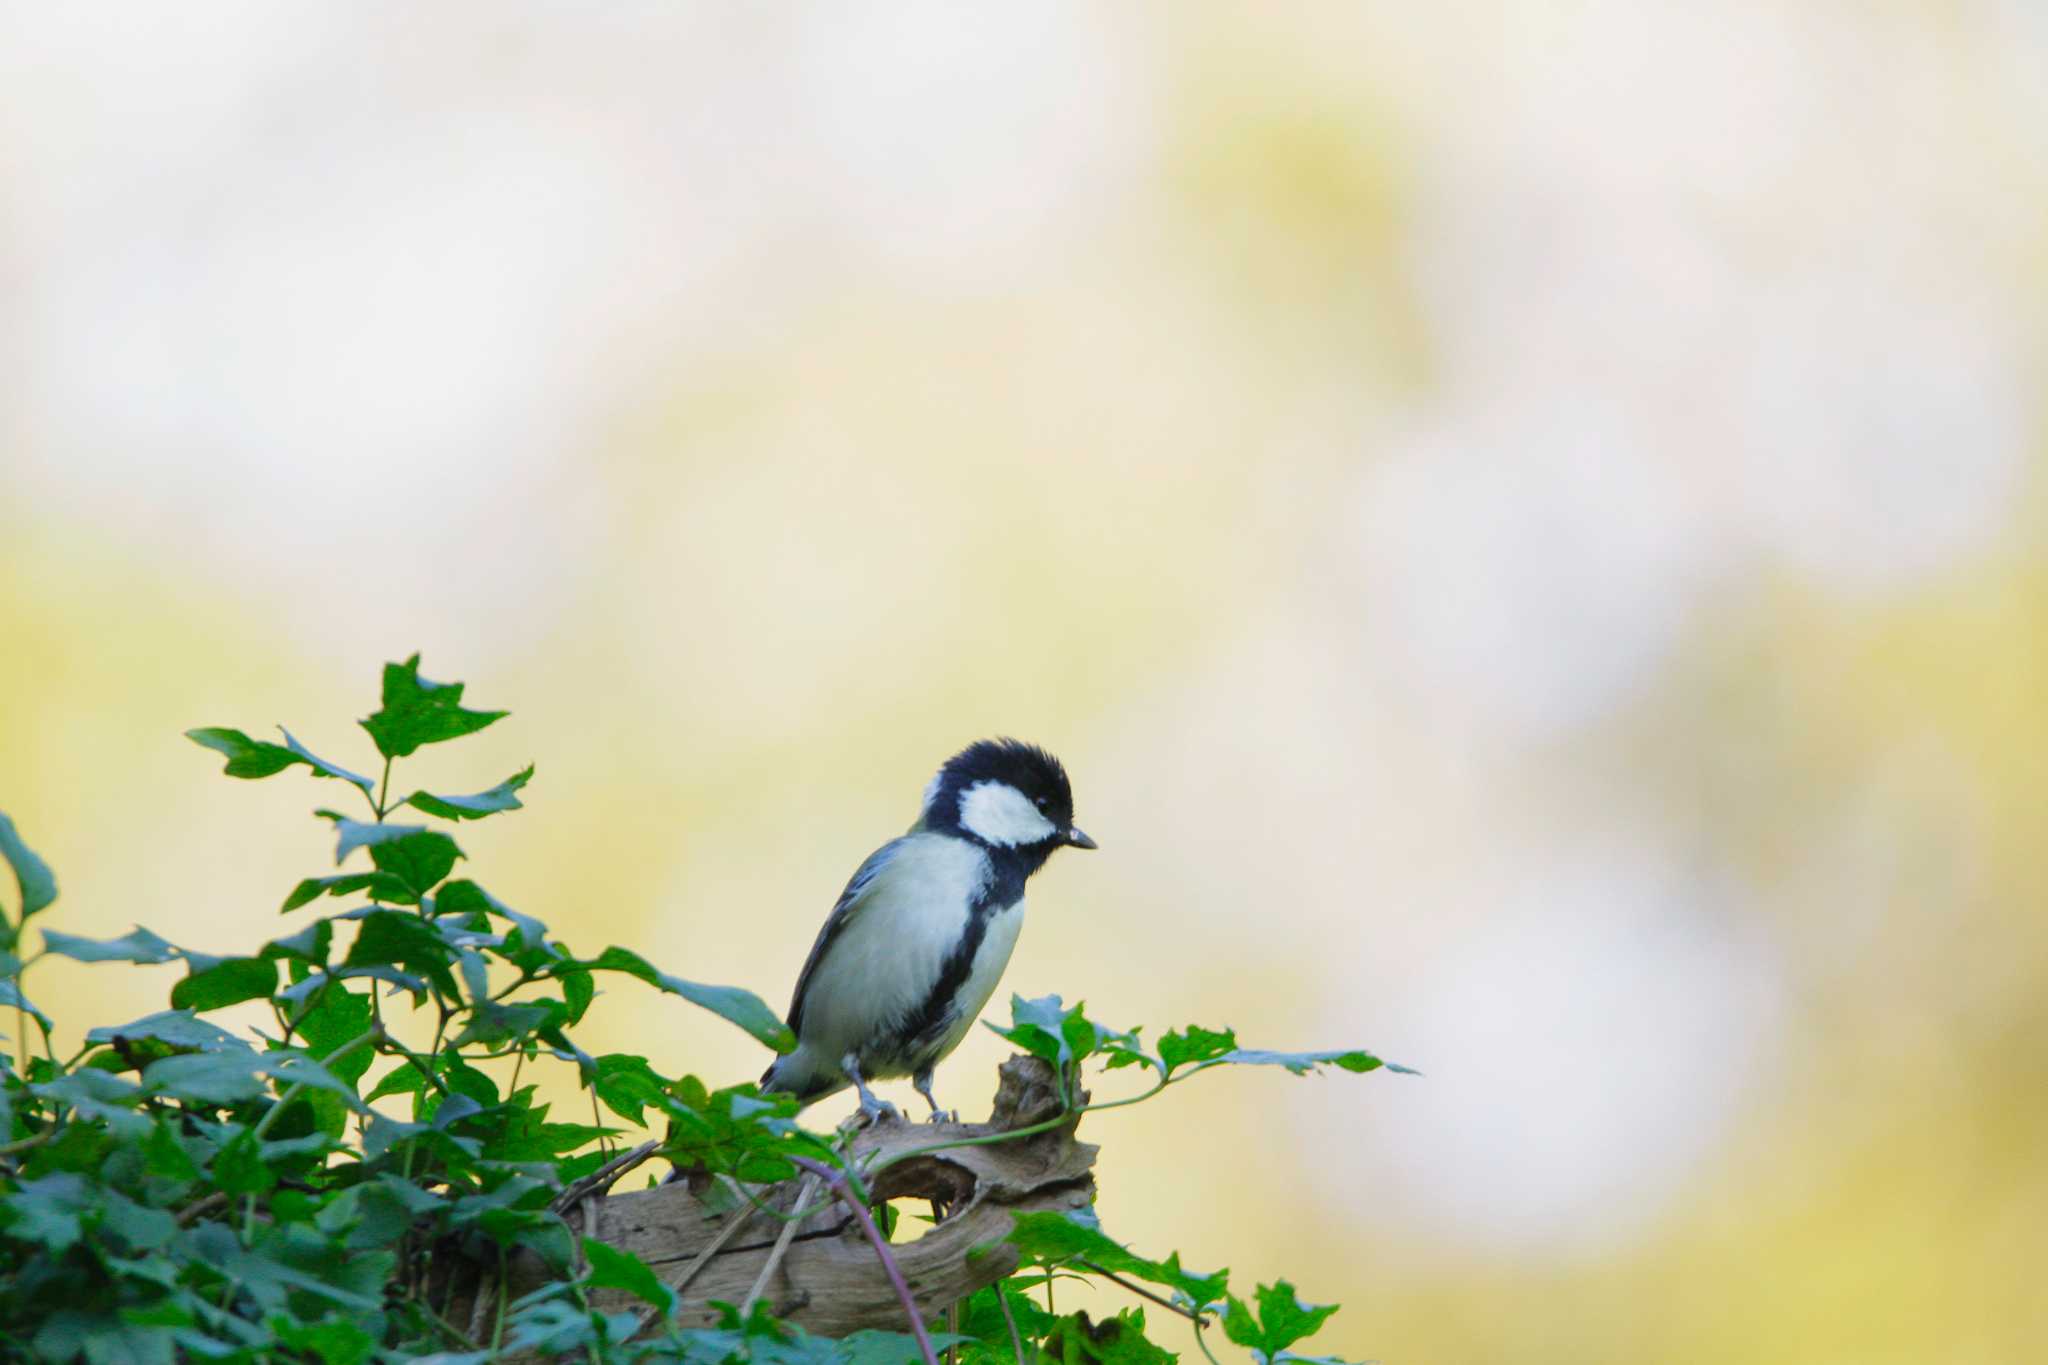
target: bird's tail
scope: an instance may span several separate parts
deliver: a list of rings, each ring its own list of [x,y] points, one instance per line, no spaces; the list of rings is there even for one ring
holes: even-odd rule
[[[822,1062],[801,1043],[793,1052],[778,1057],[761,1076],[760,1087],[764,1093],[790,1093],[806,1105],[847,1087],[850,1082],[836,1065]]]

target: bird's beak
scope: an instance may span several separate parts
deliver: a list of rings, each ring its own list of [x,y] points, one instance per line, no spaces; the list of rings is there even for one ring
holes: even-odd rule
[[[1070,826],[1066,832],[1064,840],[1065,845],[1082,849],[1093,850],[1099,847],[1096,841],[1088,835],[1077,826]]]

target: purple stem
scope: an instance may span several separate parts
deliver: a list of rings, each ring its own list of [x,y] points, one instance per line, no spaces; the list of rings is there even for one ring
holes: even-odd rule
[[[791,1156],[790,1160],[798,1166],[820,1177],[845,1202],[864,1231],[903,1307],[927,1365],[937,1365],[936,1353],[907,1282],[866,1207],[853,1195],[846,1182],[844,1173],[807,1158]]]

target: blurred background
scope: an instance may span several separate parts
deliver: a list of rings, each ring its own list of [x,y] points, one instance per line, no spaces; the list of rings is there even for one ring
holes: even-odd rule
[[[334,783],[224,781],[182,728],[284,724],[320,754],[363,769],[379,664],[412,652],[511,720],[401,766],[396,786],[475,791],[536,760],[527,812],[461,830],[475,876],[581,948],[627,943],[678,974],[748,986],[780,1007],[823,913],[860,857],[910,820],[930,769],[971,737],[1014,732],[1063,754],[1100,853],[1054,859],[1004,989],[1066,995],[1115,1025],[1228,1024],[1265,1047],[1369,1046],[1427,1077],[1220,1075],[1098,1121],[1105,1225],[1127,1241],[1345,1305],[1312,1348],[1382,1361],[2015,1361],[2048,1342],[2048,954],[2039,796],[2048,750],[2048,535],[2040,374],[2048,325],[2048,11],[2030,4],[1581,4],[713,5],[6,6],[0,90],[0,803],[61,877],[55,927],[105,935],[137,922],[214,952],[260,943],[287,888],[328,861]],[[717,1019],[619,980],[585,1039],[725,1084],[757,1073],[761,1051]],[[46,963],[35,991],[73,1033],[159,1008],[177,971]],[[941,1096],[979,1113],[1003,1047],[981,1035],[940,1072]]]

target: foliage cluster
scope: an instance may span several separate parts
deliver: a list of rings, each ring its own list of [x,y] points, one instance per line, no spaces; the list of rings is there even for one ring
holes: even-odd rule
[[[507,713],[466,707],[463,684],[428,681],[414,658],[384,667],[380,709],[361,722],[383,763],[376,780],[315,755],[288,732],[275,744],[226,727],[188,731],[238,778],[265,778],[295,767],[360,794],[368,820],[326,809],[341,871],[302,879],[281,900],[285,914],[360,898],[241,955],[217,956],[179,945],[144,927],[99,941],[40,926],[33,951],[24,934],[57,898],[54,876],[0,815],[0,849],[19,892],[13,915],[0,904],[0,1007],[12,1012],[11,1049],[0,1061],[0,1358],[89,1362],[463,1360],[539,1350],[599,1360],[891,1365],[922,1354],[912,1335],[869,1331],[833,1341],[728,1305],[717,1328],[681,1327],[675,1293],[636,1256],[572,1234],[558,1197],[611,1160],[628,1128],[666,1124],[662,1153],[680,1166],[755,1185],[792,1178],[800,1162],[842,1167],[841,1138],[802,1128],[789,1098],[661,1075],[640,1055],[586,1052],[572,1038],[605,976],[630,978],[712,1012],[778,1051],[794,1044],[779,1016],[750,991],[680,979],[618,945],[586,957],[456,869],[465,857],[450,829],[393,819],[404,808],[454,827],[519,809],[531,765],[482,793],[391,795],[395,761],[484,729]],[[1027,1215],[1013,1233],[1024,1267],[963,1303],[939,1344],[970,1365],[1043,1358],[1139,1365],[1172,1357],[1147,1338],[1142,1307],[1101,1322],[1051,1310],[1053,1280],[1069,1275],[1109,1280],[1198,1323],[1213,1322],[1261,1365],[1279,1365],[1335,1308],[1303,1304],[1285,1280],[1240,1298],[1224,1271],[1205,1275],[1141,1256],[1112,1239],[1085,1213]],[[1135,1103],[1208,1068],[1234,1063],[1368,1071],[1386,1064],[1365,1051],[1283,1054],[1241,1049],[1230,1032],[1191,1028],[1166,1033],[1154,1048],[1051,998],[1015,1002],[1005,1037],[1073,1077],[1083,1059],[1146,1072],[1150,1088],[1088,1109]],[[165,1010],[90,1031],[70,1057],[56,1055],[51,1017],[27,993],[23,979],[48,955],[90,963],[183,963]],[[451,1256],[497,1266],[519,1250],[541,1255],[561,1278],[498,1312],[483,1333],[440,1316],[431,1286]],[[589,1122],[551,1115],[525,1067],[569,1066],[592,1104]],[[201,1016],[254,1001],[268,1024],[238,1034]],[[608,1286],[639,1296],[651,1313],[606,1313],[591,1306],[590,1290]]]

